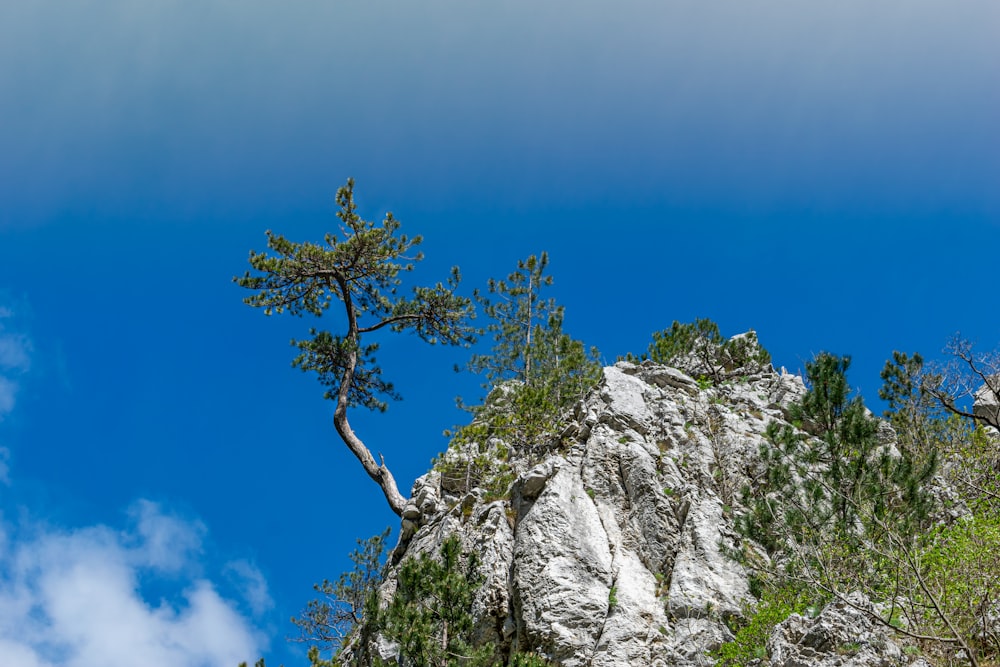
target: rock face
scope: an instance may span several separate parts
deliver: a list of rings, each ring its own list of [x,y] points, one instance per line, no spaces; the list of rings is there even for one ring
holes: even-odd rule
[[[845,600],[830,604],[815,619],[807,619],[795,613],[777,626],[768,643],[770,665],[777,667],[889,667],[904,664],[902,649],[879,628],[874,626],[870,616],[864,612],[872,607],[870,600],[855,592]]]
[[[1000,375],[994,375],[989,378],[989,383],[984,383],[976,392],[974,396],[974,414],[991,425],[1000,428],[1000,395],[992,388],[1000,386]]]
[[[401,540],[392,557],[394,564],[413,554],[434,552],[448,534],[458,534],[466,551],[478,554],[483,580],[474,608],[478,637],[506,651],[533,651],[564,667],[711,665],[707,652],[733,638],[725,620],[740,616],[751,598],[746,570],[723,552],[737,543],[731,510],[745,481],[764,472],[758,454],[768,423],[785,419],[787,407],[806,392],[800,378],[767,367],[752,375],[709,388],[674,368],[621,362],[605,369],[599,385],[578,404],[560,443],[535,463],[513,459],[516,476],[509,499],[488,502],[483,490],[475,488],[462,493],[444,489],[440,474],[434,471],[417,480],[404,516]],[[899,664],[899,648],[884,642],[879,629],[858,630],[849,610],[835,609],[813,620],[791,618],[776,631],[772,648],[774,665]],[[881,661],[847,662],[843,646],[854,642],[877,654]]]

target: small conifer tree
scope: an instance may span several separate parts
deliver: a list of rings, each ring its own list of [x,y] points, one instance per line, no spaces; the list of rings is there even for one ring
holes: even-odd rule
[[[581,397],[601,377],[597,348],[588,349],[563,331],[564,309],[551,298],[543,298],[542,290],[552,284],[552,277],[545,274],[549,259],[545,252],[518,262],[517,269],[502,280],[490,279],[486,294],[478,291],[473,296],[491,321],[485,329],[495,341],[490,353],[474,355],[468,365],[469,370],[484,375],[486,390],[500,389],[500,393],[483,405],[471,409],[491,425],[495,433],[529,445],[550,432],[558,422],[561,411]]]
[[[352,570],[341,574],[334,583],[327,580],[313,586],[314,590],[322,596],[310,601],[300,617],[293,617],[291,622],[299,628],[300,635],[292,641],[307,643],[316,657],[314,663],[322,664],[321,655],[325,653],[336,654],[350,637],[358,658],[370,661],[368,650],[369,641],[378,625],[378,589],[384,578],[384,555],[390,531],[388,527],[383,533],[364,540],[358,540],[358,548],[349,555],[354,566]]]
[[[475,556],[463,557],[458,536],[452,535],[443,542],[438,557],[422,554],[404,561],[399,571],[396,593],[384,613],[382,621],[385,635],[399,646],[400,654],[408,663],[430,667],[487,667],[499,663],[492,643],[474,647],[472,640],[473,620],[471,612],[474,593],[480,587]]]
[[[752,509],[739,520],[742,531],[767,547],[770,552],[784,551],[787,557],[799,558],[799,566],[807,569],[816,565],[815,556],[825,543],[862,548],[865,541],[889,528],[902,534],[910,533],[927,520],[933,503],[925,485],[935,470],[936,458],[918,465],[908,455],[896,456],[878,440],[878,422],[869,414],[859,396],[851,397],[846,375],[851,359],[823,352],[805,366],[809,388],[801,403],[791,406],[792,421],[812,434],[790,425],[771,424],[766,432],[770,443],[761,450],[768,474],[756,489],[744,488],[744,502]]]

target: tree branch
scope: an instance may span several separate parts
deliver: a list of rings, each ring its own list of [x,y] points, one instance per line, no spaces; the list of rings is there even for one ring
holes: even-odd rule
[[[424,317],[424,313],[407,314],[397,315],[386,318],[371,326],[358,328],[357,332],[360,334],[373,332],[388,326],[401,322],[419,320]]]

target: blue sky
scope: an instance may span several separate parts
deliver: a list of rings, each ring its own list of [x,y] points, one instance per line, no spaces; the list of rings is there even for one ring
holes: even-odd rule
[[[409,234],[424,234],[426,258],[414,278],[433,283],[457,263],[469,289],[510,271],[518,258],[547,249],[570,333],[600,348],[606,359],[645,348],[652,331],[707,315],[729,335],[754,327],[778,364],[796,370],[821,349],[854,355],[851,380],[873,401],[881,366],[894,348],[934,355],[957,329],[989,349],[1000,343],[995,269],[1000,231],[1000,6],[992,0],[801,3],[782,0],[571,2],[399,2],[180,0],[0,3],[0,664],[113,667],[143,652],[151,665],[231,665],[266,654],[269,664],[302,664],[302,651],[282,641],[316,581],[341,573],[355,541],[396,523],[379,494],[334,434],[321,386],[291,367],[288,339],[305,334],[309,321],[265,317],[244,306],[232,281],[269,228],[297,240],[317,240],[335,224],[334,190],[352,175],[365,218],[393,211]],[[407,488],[446,444],[439,432],[462,419],[452,399],[477,396],[477,379],[451,372],[467,353],[385,338],[382,365],[405,398],[382,415],[354,414],[355,427]]]

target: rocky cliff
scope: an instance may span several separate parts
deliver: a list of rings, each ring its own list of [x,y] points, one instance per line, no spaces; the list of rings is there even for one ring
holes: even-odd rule
[[[600,382],[576,407],[557,440],[543,451],[519,454],[517,444],[493,440],[486,445],[509,459],[514,481],[508,497],[496,499],[472,482],[464,485],[435,470],[417,480],[405,511],[400,542],[394,551],[384,593],[391,596],[396,568],[403,559],[421,553],[435,554],[448,535],[458,535],[465,553],[476,554],[482,582],[474,602],[477,640],[493,642],[502,652],[532,651],[561,666],[712,665],[708,652],[734,637],[729,629],[752,601],[748,571],[725,552],[738,546],[733,517],[741,487],[764,472],[758,455],[768,423],[786,421],[788,406],[806,393],[801,378],[769,367],[712,386],[671,367],[621,362],[604,370]],[[793,616],[776,628],[768,646],[772,665],[902,665],[908,660],[891,636],[850,605],[832,605],[812,619]],[[465,457],[469,455],[458,449],[445,453],[444,462]],[[394,647],[384,644],[379,652],[391,659]]]

